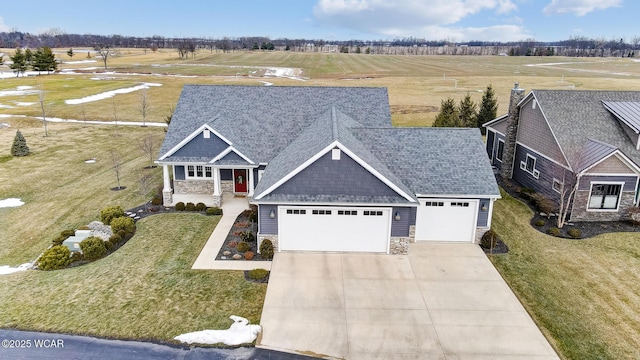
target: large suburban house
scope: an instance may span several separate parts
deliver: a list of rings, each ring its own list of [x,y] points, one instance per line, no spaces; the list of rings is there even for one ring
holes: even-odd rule
[[[534,190],[559,203],[563,194],[570,207],[572,221],[614,221],[624,219],[626,210],[638,205],[640,170],[640,91],[533,90],[525,96],[525,91],[516,84],[511,93],[509,113],[485,124],[487,131],[486,149],[493,165],[499,168],[502,176]]]
[[[410,241],[452,241],[473,242],[490,227],[493,204],[500,195],[491,166],[484,152],[484,146],[478,129],[401,128],[392,127],[387,90],[383,88],[341,87],[306,87],[187,85],[182,91],[157,161],[164,169],[164,204],[169,206],[181,201],[199,201],[211,206],[220,206],[227,196],[242,196],[258,207],[258,240],[271,239],[278,250],[406,253]]]

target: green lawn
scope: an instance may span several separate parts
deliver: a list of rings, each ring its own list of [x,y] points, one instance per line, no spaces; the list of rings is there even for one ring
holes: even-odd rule
[[[204,245],[220,218],[194,214],[163,214],[149,217],[139,221],[137,234],[119,250],[105,258],[81,267],[55,271],[29,271],[0,276],[0,328],[14,328],[39,331],[50,331],[125,339],[168,341],[182,333],[207,329],[224,329],[231,325],[230,315],[238,315],[258,324],[267,285],[247,282],[240,271],[224,271],[190,270],[191,265]]]
[[[492,261],[563,358],[568,359],[640,359],[640,258],[640,233],[612,233],[585,240],[570,240],[551,237],[540,233],[528,224],[532,214],[525,205],[503,193],[503,199],[496,202],[492,226],[502,237],[510,249],[509,254],[490,256]]]

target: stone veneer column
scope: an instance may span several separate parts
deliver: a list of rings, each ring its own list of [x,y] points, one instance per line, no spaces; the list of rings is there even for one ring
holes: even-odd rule
[[[524,98],[524,89],[520,89],[518,83],[515,83],[514,87],[511,91],[508,114],[507,126],[501,171],[501,176],[505,179],[511,179],[513,175],[513,171],[516,147],[517,134],[519,119],[520,108],[519,108],[518,103]]]

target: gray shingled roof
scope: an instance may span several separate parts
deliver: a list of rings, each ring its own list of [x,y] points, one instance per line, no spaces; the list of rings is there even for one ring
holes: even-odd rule
[[[607,110],[603,104],[604,101],[619,102],[640,102],[640,92],[622,91],[587,91],[565,90],[533,90],[531,93],[537,100],[558,141],[561,148],[573,169],[579,169],[585,148],[591,138],[617,148],[634,162],[640,165],[640,154],[622,128],[622,126],[611,112]]]
[[[499,190],[483,144],[479,129],[459,128],[400,128],[370,129],[356,129],[353,134],[374,154],[416,194],[423,195],[478,195],[499,196]]]
[[[160,150],[161,155],[165,154],[192,133],[206,123],[234,144],[232,145],[256,163],[268,163],[306,129],[318,115],[335,106],[354,120],[366,126],[392,126],[386,88],[360,87],[305,87],[206,85],[185,85],[181,94],[163,143]]]

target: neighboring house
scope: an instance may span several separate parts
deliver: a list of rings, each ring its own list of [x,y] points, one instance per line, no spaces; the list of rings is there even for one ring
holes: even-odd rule
[[[485,124],[487,131],[486,149],[493,165],[499,168],[503,177],[514,180],[525,187],[529,187],[559,203],[562,192],[571,203],[571,221],[614,221],[625,219],[625,210],[638,205],[638,183],[640,172],[640,91],[533,90],[525,96],[517,83],[511,94],[509,113]],[[577,184],[575,195],[569,200],[570,190]]]
[[[272,239],[278,251],[289,250],[406,253],[410,241],[473,241],[490,227],[493,204],[500,194],[478,129],[392,128],[387,90],[383,88],[215,86],[186,85],[178,102],[157,162],[164,167],[164,203],[169,206],[179,201],[201,201],[210,206],[220,206],[224,194],[245,196],[258,207],[258,239]]]

